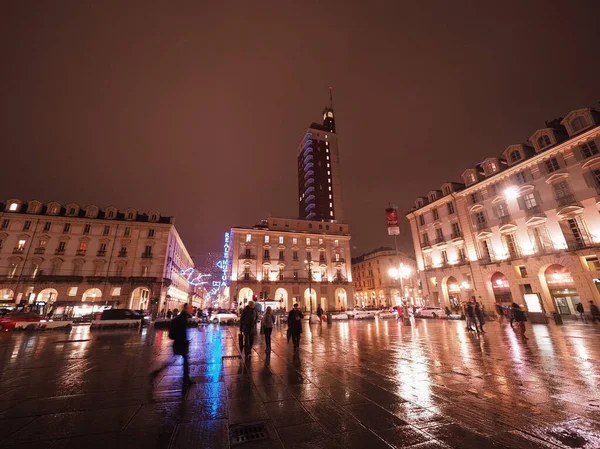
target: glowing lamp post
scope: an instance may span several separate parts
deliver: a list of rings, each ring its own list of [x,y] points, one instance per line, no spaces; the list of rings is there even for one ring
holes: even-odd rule
[[[403,309],[403,323],[408,326],[411,326],[407,302],[404,298],[404,289],[403,280],[408,278],[411,272],[410,268],[401,263],[398,269],[392,267],[389,271],[389,275],[396,280],[400,280],[401,288],[401,301]]]
[[[308,273],[309,294],[310,308],[310,312],[311,316],[309,319],[309,323],[312,316],[313,311],[312,296],[312,266],[313,262],[312,259],[308,259],[303,262],[305,262]]]

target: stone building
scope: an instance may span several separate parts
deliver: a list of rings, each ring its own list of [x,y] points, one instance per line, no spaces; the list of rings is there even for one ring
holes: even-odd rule
[[[355,304],[366,307],[387,307],[401,305],[402,298],[407,299],[410,304],[419,305],[424,305],[422,292],[418,278],[417,267],[415,259],[403,252],[394,250],[388,247],[382,247],[352,259],[352,275],[355,300]]]
[[[348,225],[335,222],[315,221],[270,217],[259,225],[250,228],[238,227],[231,228],[230,235],[230,296],[239,308],[252,299],[259,299],[262,291],[265,305],[288,310],[298,301],[302,309],[311,310],[311,297],[313,311],[319,304],[326,310],[343,310],[353,306],[352,277],[350,266],[350,237]]]
[[[600,113],[591,107],[572,111],[563,119],[547,122],[545,127],[534,132],[528,142],[510,145],[497,157],[489,157],[475,167],[464,170],[461,183],[447,183],[416,200],[413,210],[408,214],[418,266],[421,271],[423,287],[435,303],[451,307],[471,297],[479,298],[489,309],[494,302],[526,304],[530,311],[558,312],[563,315],[574,315],[576,303],[582,302],[589,311],[589,299],[600,305],[600,264],[598,257],[600,246]]]
[[[182,271],[194,265],[173,223],[173,218],[163,216],[156,209],[143,214],[132,208],[121,211],[114,207],[100,208],[94,205],[82,207],[76,204],[42,203],[36,199],[25,203],[17,199],[11,199],[0,205],[0,304],[6,306],[29,305],[41,312],[46,312],[52,307],[57,315],[79,316],[99,311],[108,306],[137,309],[181,308],[182,303],[198,302],[195,288],[188,283]]]

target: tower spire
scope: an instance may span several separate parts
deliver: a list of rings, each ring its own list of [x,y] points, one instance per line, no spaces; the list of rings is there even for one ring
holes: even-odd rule
[[[330,109],[333,110],[333,101],[332,92],[332,88],[330,85],[329,89],[330,103]]]

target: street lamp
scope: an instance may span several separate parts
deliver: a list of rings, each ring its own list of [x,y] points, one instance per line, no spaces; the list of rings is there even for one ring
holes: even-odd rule
[[[306,265],[308,273],[309,293],[310,309],[310,313],[312,317],[313,310],[312,297],[312,266],[313,262],[311,258],[308,259],[304,261]],[[309,321],[310,323],[310,319],[309,317]]]
[[[403,280],[408,278],[411,272],[410,267],[406,266],[402,263],[401,263],[398,269],[392,267],[389,271],[389,274],[393,279],[398,280],[399,278],[401,285],[401,301],[403,309],[403,324],[410,326],[410,319],[409,315],[407,302],[404,298],[404,289]]]

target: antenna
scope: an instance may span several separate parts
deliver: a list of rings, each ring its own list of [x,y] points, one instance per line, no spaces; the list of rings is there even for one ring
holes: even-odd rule
[[[332,88],[330,85],[329,89],[330,101],[330,109],[333,110],[333,103],[332,92]]]

